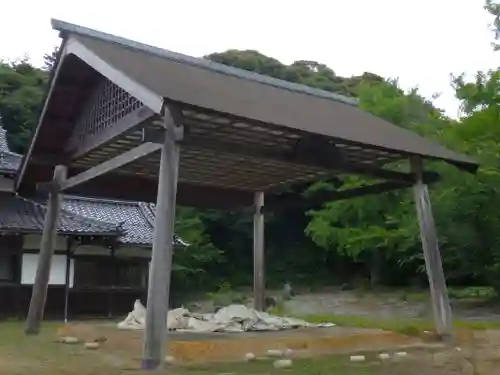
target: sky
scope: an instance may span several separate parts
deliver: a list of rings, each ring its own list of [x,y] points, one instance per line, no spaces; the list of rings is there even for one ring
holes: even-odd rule
[[[110,0],[89,0],[73,2],[66,0],[26,0],[17,2],[11,1],[2,4],[0,22],[0,59],[11,60],[28,55],[36,65],[41,65],[44,53],[51,52],[59,42],[58,34],[51,28],[50,19],[55,18],[193,56],[200,56],[229,49],[253,49],[288,64],[296,60],[311,60],[326,64],[341,76],[350,76],[370,72],[389,78],[398,78],[402,88],[419,87],[422,94],[429,98],[434,94],[442,94],[434,103],[455,118],[459,107],[450,87],[450,74],[466,73],[469,77],[479,70],[495,68],[500,65],[500,52],[494,53],[491,48],[492,34],[489,28],[492,19],[483,9],[484,0],[307,0],[255,0],[244,2],[232,0],[141,0],[134,2]]]

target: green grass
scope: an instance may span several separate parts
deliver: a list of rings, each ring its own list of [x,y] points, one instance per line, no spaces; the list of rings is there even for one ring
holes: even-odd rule
[[[85,350],[81,344],[73,345],[65,345],[54,342],[57,327],[61,324],[51,323],[44,323],[40,335],[26,337],[23,332],[23,326],[21,322],[9,321],[0,323],[0,375],[143,375],[147,374],[138,370],[140,353],[127,353],[117,352],[105,345],[101,349],[93,351]],[[270,360],[260,360],[248,363],[230,363],[203,365],[177,366],[167,369],[163,374],[178,375],[266,374],[275,375],[281,374],[296,375],[365,375],[375,374],[365,365],[351,364],[346,356],[327,356],[313,359],[295,359],[291,369],[275,369]]]
[[[398,332],[410,335],[414,335],[426,330],[432,330],[434,325],[432,321],[422,319],[400,318],[393,318],[387,319],[364,316],[342,315],[312,315],[300,317],[312,323],[319,323],[326,322],[333,323],[339,326],[344,327],[371,328],[381,329],[391,331]],[[455,328],[464,328],[476,330],[495,329],[500,329],[500,322],[461,321],[454,321]]]
[[[236,375],[257,374],[267,374],[272,375],[276,374],[299,375],[373,375],[378,374],[377,369],[366,364],[354,364],[348,361],[347,356],[326,356],[313,359],[297,359],[293,360],[293,366],[289,369],[275,369],[271,360],[261,360],[248,363],[235,363],[219,364],[204,366],[191,366],[183,368],[182,375],[193,375],[232,374]]]

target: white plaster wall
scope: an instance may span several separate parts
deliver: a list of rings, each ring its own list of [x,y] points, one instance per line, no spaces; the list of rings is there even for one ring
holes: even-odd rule
[[[49,285],[65,285],[66,271],[66,255],[53,254],[52,259],[49,281]],[[39,254],[23,254],[22,262],[21,283],[25,285],[30,285],[34,284],[35,277],[38,263]],[[71,288],[73,287],[74,277],[74,260],[70,259],[70,274],[69,283]]]
[[[13,180],[2,176],[0,176],[0,191],[3,192],[11,192],[14,190],[13,187]]]

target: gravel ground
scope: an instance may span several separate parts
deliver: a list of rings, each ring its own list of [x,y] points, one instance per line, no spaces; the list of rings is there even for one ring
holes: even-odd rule
[[[366,294],[362,296],[358,295],[354,292],[350,292],[338,291],[340,292],[316,293],[310,293],[297,295],[291,300],[286,303],[285,308],[292,313],[302,315],[329,315],[333,314],[344,315],[348,315],[369,316],[381,318],[401,317],[416,318],[427,318],[432,316],[432,311],[428,301],[405,301],[400,297],[385,295]],[[483,306],[476,301],[452,300],[452,310],[455,317],[460,319],[469,320],[494,321],[500,321],[500,306]]]
[[[318,292],[301,292],[285,303],[285,311],[291,314],[303,316],[310,315],[340,315],[361,316],[385,319],[398,318],[413,318],[432,319],[432,310],[427,297],[423,294],[417,295],[406,295],[402,292],[382,293],[361,293],[354,291],[325,290]],[[477,300],[452,300],[452,311],[455,319],[475,321],[491,321],[500,322],[500,305],[495,305]],[[214,312],[214,304],[210,301],[204,301],[186,305],[189,309],[204,312]],[[281,295],[280,291],[268,291],[267,295],[276,297]],[[249,295],[248,306],[252,305],[250,294]]]
[[[286,310],[299,315],[319,315],[323,314],[328,315],[332,314],[345,315],[375,316],[386,318],[401,315],[414,318],[428,315],[428,309],[426,303],[422,302],[416,302],[410,303],[395,297],[381,297],[373,295],[358,296],[354,293],[348,292],[331,292],[329,293],[318,293],[297,295],[285,304]]]

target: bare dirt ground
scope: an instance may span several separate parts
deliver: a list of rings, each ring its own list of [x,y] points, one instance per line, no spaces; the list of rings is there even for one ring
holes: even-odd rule
[[[498,375],[500,367],[500,330],[493,329],[476,331],[462,328],[459,333],[457,342],[450,346],[415,348],[406,349],[408,355],[397,360],[379,360],[378,354],[387,349],[372,347],[374,351],[366,352],[366,361],[362,363],[349,362],[349,353],[340,353],[309,359],[295,358],[292,370],[274,369],[270,361],[260,361],[249,363],[210,364],[191,366],[174,366],[164,373],[179,375],[240,375],[294,374],[309,375],[369,375]],[[84,339],[90,340],[98,333],[108,335],[108,340],[97,350],[85,350],[82,344],[66,345],[54,342],[61,324],[46,323],[41,335],[37,337],[25,337],[22,322],[0,322],[0,375],[121,375],[142,374],[138,370],[142,344],[141,334],[137,332],[124,332],[114,331],[114,322],[104,329],[95,324]],[[324,290],[316,293],[300,293],[285,304],[286,311],[298,315],[350,316],[365,319],[427,319],[431,317],[431,312],[425,296],[405,296],[393,293],[368,293]],[[454,319],[488,322],[500,322],[500,309],[495,305],[461,299],[453,301]],[[201,309],[211,309],[205,301]]]
[[[307,359],[296,357],[292,369],[275,369],[270,360],[260,360],[251,363],[197,364],[193,366],[171,366],[161,374],[190,375],[263,375],[267,374],[308,375],[423,375],[497,375],[500,364],[500,332],[492,330],[477,332],[461,332],[460,344],[452,346],[409,347],[405,350],[408,355],[395,359],[393,350],[383,350],[392,355],[392,359],[382,360],[378,358],[379,350],[357,353],[366,355],[366,361],[362,363],[353,363],[348,360],[351,353],[321,356]],[[97,350],[85,350],[81,344],[68,345],[53,342],[57,332],[57,326],[52,324],[45,325],[41,335],[37,337],[24,337],[21,323],[0,323],[0,374],[11,375],[135,375],[144,374],[139,371],[140,343],[138,332],[130,333],[130,340],[127,332],[101,330],[112,337]],[[87,334],[95,335],[94,330]]]

